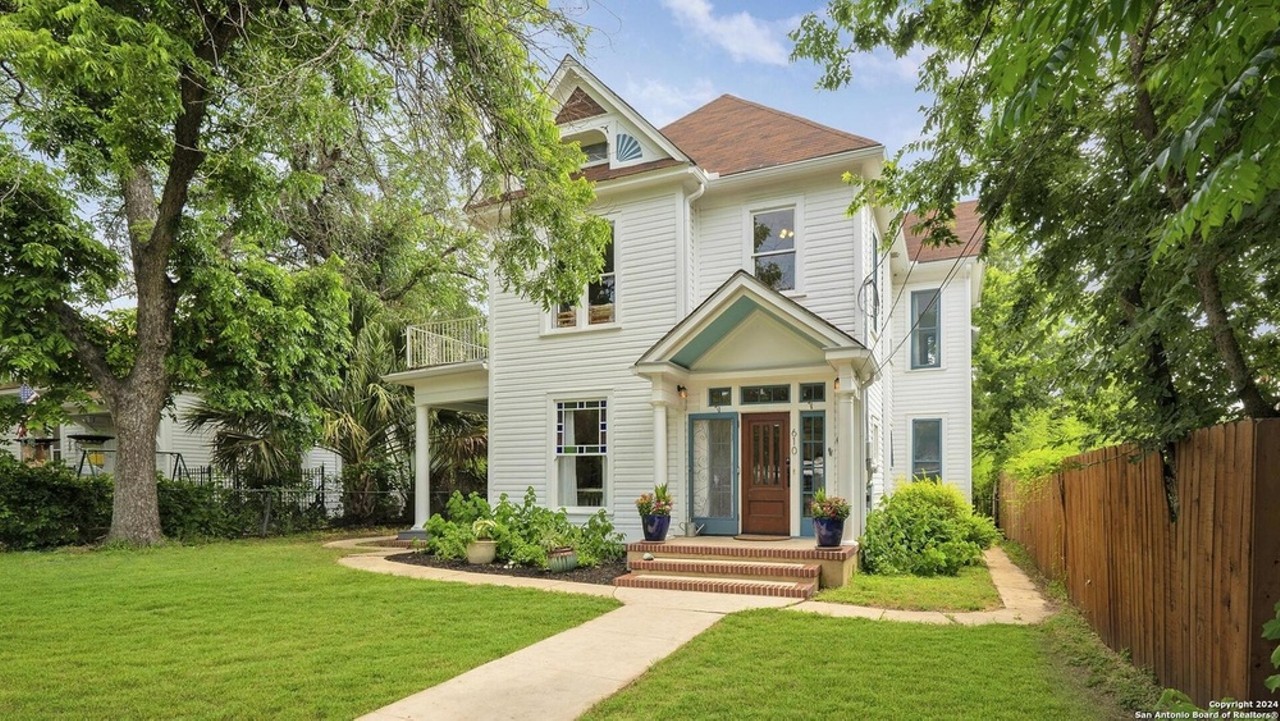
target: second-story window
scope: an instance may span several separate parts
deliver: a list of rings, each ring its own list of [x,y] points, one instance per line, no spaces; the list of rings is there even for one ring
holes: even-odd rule
[[[940,290],[913,291],[911,295],[912,319],[910,368],[935,368],[941,366],[940,347]]]
[[[610,239],[604,250],[604,263],[599,280],[588,284],[586,291],[576,304],[562,304],[554,317],[555,328],[573,328],[612,323],[616,321],[616,274],[614,241],[613,237],[614,225],[610,223]],[[584,307],[587,312],[580,312]]]
[[[752,256],[755,276],[775,290],[796,290],[796,252],[795,207],[753,213],[752,218]]]

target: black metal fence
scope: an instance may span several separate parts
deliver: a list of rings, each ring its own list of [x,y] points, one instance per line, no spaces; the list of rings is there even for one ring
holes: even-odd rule
[[[239,512],[254,516],[261,535],[324,527],[363,524],[394,524],[407,522],[412,505],[411,490],[389,490],[357,491],[344,488],[341,474],[323,466],[301,469],[296,476],[270,486],[254,485],[238,475],[208,465],[191,469],[189,479],[198,486],[218,488],[224,503],[234,505]]]

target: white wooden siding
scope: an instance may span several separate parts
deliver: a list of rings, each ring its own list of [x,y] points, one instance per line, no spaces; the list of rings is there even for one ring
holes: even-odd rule
[[[506,492],[518,500],[533,485],[541,502],[557,505],[553,463],[554,421],[550,414],[556,398],[609,397],[609,463],[606,502],[619,529],[638,536],[640,523],[633,504],[638,495],[652,488],[654,478],[652,450],[653,428],[650,381],[632,374],[634,361],[677,322],[678,284],[676,191],[672,190],[612,200],[603,208],[615,222],[618,327],[569,333],[543,333],[545,315],[537,306],[514,295],[492,287],[491,321],[489,494],[493,499]],[[668,433],[673,445],[681,437],[674,412],[668,418]],[[676,455],[671,453],[669,477],[675,480]]]
[[[941,367],[934,369],[910,369],[910,341],[904,342],[894,355],[892,364],[894,448],[895,464],[890,473],[889,486],[909,479],[911,472],[911,418],[943,418],[943,480],[959,488],[966,498],[972,498],[971,459],[972,429],[971,315],[970,272],[974,261],[966,260],[942,293],[940,320],[941,346]],[[944,274],[952,267],[953,261],[935,261],[916,266],[894,312],[894,338],[905,338],[911,324],[910,294],[914,291],[941,288]]]
[[[693,273],[696,290],[695,304],[703,301],[734,272],[741,269],[753,271],[748,237],[749,215],[753,209],[774,208],[794,202],[796,206],[798,243],[797,274],[801,279],[798,291],[789,295],[836,326],[850,332],[857,332],[855,291],[860,280],[857,250],[863,241],[862,223],[847,214],[853,191],[837,177],[803,183],[780,183],[773,193],[708,193],[698,203],[697,266]]]

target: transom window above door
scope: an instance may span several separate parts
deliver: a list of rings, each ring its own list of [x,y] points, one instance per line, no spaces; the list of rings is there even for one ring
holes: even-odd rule
[[[796,269],[797,264],[796,211],[794,207],[752,213],[752,249],[753,273],[760,280],[775,290],[795,290],[797,286]]]

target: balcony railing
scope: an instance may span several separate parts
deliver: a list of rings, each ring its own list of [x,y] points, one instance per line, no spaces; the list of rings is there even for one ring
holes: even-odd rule
[[[488,355],[485,317],[480,316],[470,318],[436,322],[420,326],[411,326],[407,329],[406,364],[409,369],[467,362],[485,359]]]

